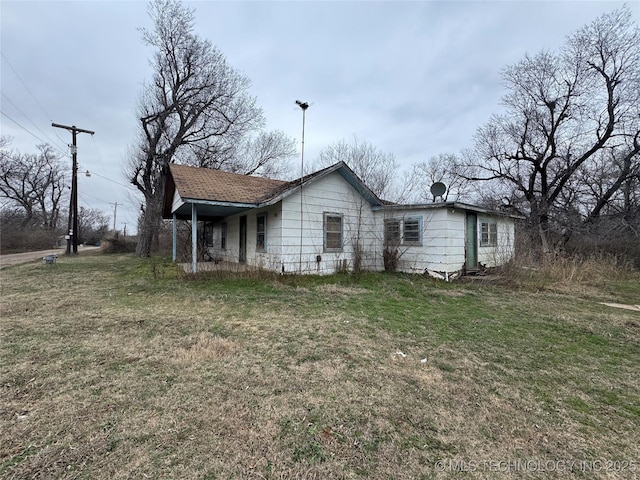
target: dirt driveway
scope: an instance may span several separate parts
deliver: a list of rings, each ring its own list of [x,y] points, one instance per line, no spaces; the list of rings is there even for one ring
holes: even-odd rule
[[[42,258],[47,255],[57,255],[61,256],[65,254],[65,247],[55,249],[21,253],[4,255],[0,255],[0,270],[8,266],[31,262],[38,260],[42,261]],[[100,248],[98,247],[87,247],[79,246],[78,251],[93,250]]]

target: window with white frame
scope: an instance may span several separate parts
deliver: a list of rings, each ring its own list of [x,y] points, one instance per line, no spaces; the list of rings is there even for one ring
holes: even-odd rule
[[[417,246],[422,245],[422,217],[408,217],[399,219],[395,218],[385,220],[385,245],[394,245]]]
[[[265,251],[266,247],[266,224],[267,218],[266,214],[261,214],[256,216],[256,251]]]
[[[480,246],[497,246],[497,220],[487,220],[481,220]]]
[[[342,251],[343,245],[343,220],[342,215],[331,213],[324,213],[324,251]]]

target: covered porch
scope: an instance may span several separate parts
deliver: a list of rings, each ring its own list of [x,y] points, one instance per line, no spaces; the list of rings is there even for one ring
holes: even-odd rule
[[[283,186],[287,186],[288,182],[203,168],[174,164],[170,164],[164,195],[163,218],[173,220],[172,237],[172,261],[177,262],[177,220],[191,221],[191,262],[188,267],[193,274],[201,268],[217,268],[209,266],[209,262],[198,262],[197,227],[198,221],[219,222],[228,217],[257,208],[266,199],[278,194]]]
[[[245,271],[248,267],[243,264],[231,262],[204,262],[198,260],[198,242],[197,227],[198,221],[216,221],[229,216],[254,208],[254,205],[242,204],[232,204],[202,200],[183,199],[182,203],[179,207],[172,211],[172,259],[174,263],[177,262],[177,254],[178,234],[177,221],[191,220],[191,263],[181,263],[186,272],[195,273],[199,271],[226,270]],[[240,270],[243,266],[245,270]]]

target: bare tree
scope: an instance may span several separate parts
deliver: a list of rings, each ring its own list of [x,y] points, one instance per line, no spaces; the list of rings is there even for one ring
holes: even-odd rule
[[[86,208],[81,206],[78,213],[78,237],[82,243],[88,243],[93,244],[102,240],[109,229],[109,216],[102,211],[97,209]]]
[[[296,142],[281,131],[260,131],[256,136],[246,137],[230,144],[222,150],[218,149],[213,152],[200,148],[195,148],[192,160],[187,160],[185,163],[204,168],[217,169],[249,175],[257,175],[272,178],[282,178],[287,176],[289,168],[288,159],[296,154]]]
[[[640,162],[629,154],[629,148],[619,149],[603,149],[592,162],[585,163],[579,171],[575,181],[570,182],[562,197],[563,208],[556,213],[563,233],[563,247],[573,252],[589,253],[605,251],[610,254],[622,256],[629,260],[635,259],[636,264],[640,267]]]
[[[356,136],[351,144],[342,139],[326,147],[321,151],[317,160],[313,165],[317,168],[326,167],[341,161],[347,164],[373,192],[381,198],[387,199],[395,195],[394,188],[394,179],[399,167],[393,154],[383,152],[369,142],[359,142]]]
[[[2,151],[0,149],[0,194],[10,202],[19,207],[23,214],[21,222],[23,226],[34,224],[49,230],[56,230],[60,214],[61,202],[66,196],[66,191],[64,187],[64,176],[67,170],[53,150],[49,145],[43,144],[37,146],[39,153],[35,154],[25,154],[15,151],[11,151],[4,148],[9,145],[9,141],[6,137],[1,140]]]
[[[581,171],[583,175],[584,194],[580,197],[587,200],[585,222],[590,222],[599,217],[602,213],[609,214],[613,211],[627,215],[634,213],[640,214],[640,205],[637,201],[640,185],[640,157],[636,154],[640,150],[638,146],[640,133],[634,139],[635,146],[622,149],[610,149],[603,151],[599,158]]]
[[[472,196],[474,192],[472,183],[468,178],[469,174],[467,166],[466,175],[461,175],[463,167],[461,159],[456,154],[440,154],[431,158],[427,161],[420,162],[413,164],[410,171],[407,176],[409,180],[402,182],[406,185],[410,185],[408,195],[412,200],[420,202],[433,201],[433,195],[431,192],[431,186],[437,182],[445,183],[446,189],[442,199],[445,201],[451,200],[462,201],[469,200]]]
[[[272,161],[271,157],[251,159],[263,165],[245,165],[242,169],[237,163],[237,144],[243,142],[248,133],[258,130],[264,123],[262,112],[248,92],[250,81],[229,65],[221,52],[207,40],[199,38],[194,32],[194,12],[176,0],[156,0],[149,5],[149,14],[154,26],[152,30],[141,29],[144,42],[156,49],[151,62],[154,72],[152,81],[145,86],[139,103],[140,133],[134,154],[128,166],[128,176],[144,197],[144,210],[140,221],[139,238],[136,253],[141,256],[149,255],[160,225],[163,194],[168,165],[173,162],[198,164],[223,169],[228,164],[238,171],[249,172],[267,168],[266,164]]]
[[[543,52],[531,57],[527,55],[523,60],[506,68],[502,74],[508,92],[503,98],[504,114],[496,115],[476,133],[477,176],[468,178],[483,180],[497,179],[511,186],[515,193],[526,202],[530,226],[539,238],[543,251],[548,252],[552,247],[552,230],[555,224],[554,213],[565,208],[572,195],[566,195],[582,169],[590,166],[604,150],[612,148],[627,148],[619,158],[629,160],[621,163],[617,182],[611,183],[612,191],[599,197],[604,206],[628,178],[625,165],[637,165],[640,148],[638,136],[640,122],[637,106],[640,99],[640,37],[630,11],[626,7],[600,17],[571,36],[560,53]],[[597,202],[587,211],[577,212],[583,219],[601,213]]]

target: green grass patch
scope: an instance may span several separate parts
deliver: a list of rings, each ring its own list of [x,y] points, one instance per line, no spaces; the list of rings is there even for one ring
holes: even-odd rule
[[[638,277],[617,278],[610,283],[564,285],[523,290],[523,285],[449,284],[414,275],[361,273],[318,277],[285,276],[253,272],[186,274],[166,258],[141,259],[125,254],[61,257],[54,267],[34,263],[6,268],[0,272],[0,476],[13,479],[46,475],[51,478],[450,478],[458,473],[438,470],[438,461],[465,462],[532,460],[570,461],[581,459],[638,461],[637,435],[640,425],[640,392],[638,362],[640,355],[640,313],[600,305],[600,301],[630,303],[640,297]],[[470,478],[536,477],[537,472],[477,471],[465,473]],[[594,471],[590,478],[629,478],[624,471]],[[552,472],[544,478],[562,478],[562,472]]]

